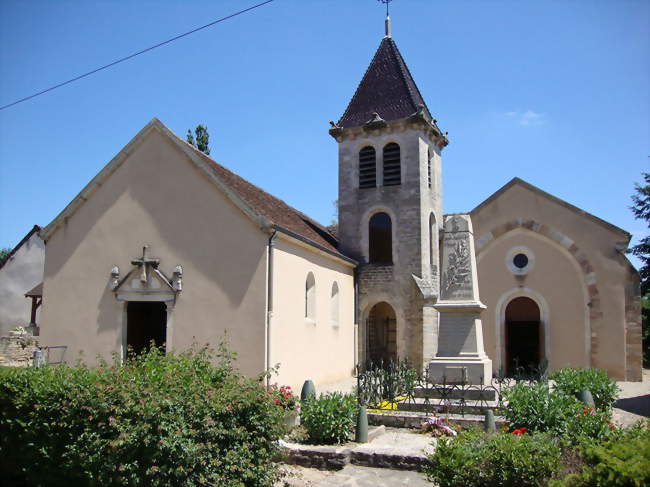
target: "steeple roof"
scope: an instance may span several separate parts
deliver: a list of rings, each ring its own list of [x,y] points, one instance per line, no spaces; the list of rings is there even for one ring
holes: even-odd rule
[[[419,111],[422,104],[425,118],[432,122],[432,117],[412,76],[393,39],[387,35],[383,39],[353,97],[337,125],[343,128],[362,126],[373,118],[376,112],[383,120],[390,121],[408,117]]]

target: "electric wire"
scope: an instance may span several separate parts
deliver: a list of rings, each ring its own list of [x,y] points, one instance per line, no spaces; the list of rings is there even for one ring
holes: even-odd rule
[[[64,86],[108,68],[165,45],[202,30],[224,21],[261,7],[274,1],[275,0],[267,0],[260,3],[234,13],[179,35],[137,52],[122,58],[83,74],[38,92],[3,106],[0,106],[0,111],[8,108]]]

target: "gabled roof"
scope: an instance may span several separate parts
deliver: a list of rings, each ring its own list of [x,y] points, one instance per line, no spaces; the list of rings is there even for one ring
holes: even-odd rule
[[[546,192],[535,186],[517,177],[515,177],[474,208],[470,213],[474,214],[487,205],[498,198],[509,189],[516,185],[521,186],[568,209],[573,212],[586,217],[598,224],[615,232],[623,234],[627,238],[628,244],[631,237],[630,233],[598,217],[551,194]]]
[[[35,225],[7,255],[4,259],[0,260],[0,270],[20,248],[25,243],[29,240],[34,233],[41,231],[41,226]]]
[[[378,49],[375,54],[346,110],[338,123],[340,127],[345,128],[362,126],[373,118],[375,112],[385,121],[397,120],[411,116],[423,106],[425,118],[431,123],[432,117],[416,84],[393,39],[387,36],[383,38]]]
[[[25,297],[42,297],[43,291],[43,282],[38,283],[36,286],[26,293],[25,292]]]
[[[325,227],[277,198],[232,172],[177,136],[157,118],[153,118],[88,184],[56,218],[43,230],[42,235],[47,240],[90,196],[128,157],[151,130],[156,130],[165,136],[186,155],[197,168],[203,171],[212,182],[243,212],[263,228],[277,230],[300,240],[322,251],[351,263],[357,263],[337,250],[338,241]]]

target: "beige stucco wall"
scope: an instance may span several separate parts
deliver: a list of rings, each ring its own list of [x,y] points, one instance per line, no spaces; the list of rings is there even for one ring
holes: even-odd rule
[[[28,326],[30,321],[32,301],[30,298],[25,298],[25,293],[29,291],[42,281],[43,277],[44,255],[44,243],[36,231],[30,238],[21,245],[0,270],[0,336],[6,336],[9,330],[17,326]],[[40,307],[36,316],[36,320],[40,325]]]
[[[586,294],[578,266],[559,248],[533,233],[525,230],[515,230],[498,239],[491,247],[480,254],[477,260],[481,301],[489,307],[482,315],[486,352],[493,361],[494,370],[498,371],[504,363],[505,333],[503,325],[506,305],[516,297],[527,296],[538,304],[543,328],[547,328],[548,344],[542,342],[542,346],[546,351],[541,356],[548,359],[551,370],[564,366],[589,367],[588,346],[590,340]],[[530,272],[525,276],[517,277],[506,267],[506,256],[511,248],[522,246],[528,248],[536,260]]]
[[[130,261],[141,255],[143,245],[150,245],[149,256],[160,258],[160,269],[169,276],[178,263],[183,267],[183,289],[170,315],[171,321],[168,339],[173,349],[185,349],[193,343],[217,345],[226,331],[232,349],[238,352],[238,362],[242,372],[253,375],[264,370],[264,343],[266,288],[266,235],[238,209],[162,134],[153,127],[122,164],[50,238],[46,245],[42,344],[48,345],[68,345],[67,363],[74,362],[82,350],[88,363],[94,363],[97,354],[107,357],[113,352],[121,352],[125,319],[124,303],[119,303],[108,286],[111,268],[117,264],[123,276],[132,268]]]
[[[514,288],[525,287],[536,291],[547,301],[551,335],[550,366],[554,368],[569,365],[583,365],[605,369],[613,378],[622,379],[626,378],[625,321],[625,289],[629,274],[629,267],[624,257],[616,248],[623,246],[627,238],[626,234],[612,226],[598,222],[588,215],[577,211],[522,184],[514,184],[496,198],[472,212],[478,258],[478,270],[481,299],[489,307],[483,316],[487,351],[493,360],[498,360],[495,342],[496,307],[500,298]],[[507,269],[505,261],[508,250],[519,245],[530,247],[535,255],[535,266],[522,283]]]
[[[353,371],[355,354],[354,295],[353,268],[330,257],[315,253],[278,234],[273,252],[273,280],[274,284],[273,315],[271,322],[271,365],[280,364],[279,377],[271,379],[281,384],[288,384],[298,392],[306,379],[314,380],[318,391],[338,383],[348,383]],[[316,292],[315,321],[305,320],[305,293],[306,281],[309,271],[314,273]],[[331,322],[331,292],[334,281],[339,285],[339,322],[337,327]]]

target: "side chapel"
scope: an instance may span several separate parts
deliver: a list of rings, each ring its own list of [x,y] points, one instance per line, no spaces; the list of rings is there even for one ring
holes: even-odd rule
[[[278,382],[298,387],[308,378],[323,389],[350,381],[356,363],[403,358],[426,368],[433,379],[487,381],[496,373],[512,374],[518,366],[535,367],[547,363],[551,370],[565,366],[600,367],[619,380],[641,380],[641,330],[638,274],[624,255],[631,234],[516,178],[466,214],[444,214],[442,196],[442,152],[449,141],[428,107],[392,37],[388,18],[386,33],[342,117],[328,131],[339,146],[339,225],[337,234],[230,171],[185,142],[154,117],[41,233],[46,242],[41,327],[42,345],[66,345],[68,361],[74,361],[81,351],[90,364],[96,356],[125,355],[129,346],[137,352],[153,340],[169,349],[185,349],[195,343],[216,345],[226,336],[243,372],[252,376],[280,363]]]

